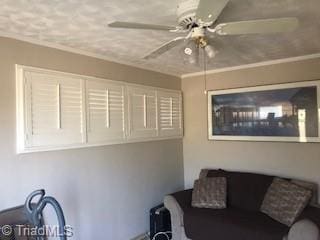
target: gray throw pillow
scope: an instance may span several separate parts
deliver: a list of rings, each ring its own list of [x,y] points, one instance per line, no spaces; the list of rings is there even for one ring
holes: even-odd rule
[[[269,188],[266,194],[263,202],[261,207],[261,211],[269,216],[274,219],[288,226],[292,226],[295,221],[299,216],[309,202],[312,195],[312,191],[286,180],[278,178],[275,178]]]
[[[226,178],[222,177],[219,177],[215,178],[207,178],[199,179],[194,182],[194,187],[192,195],[192,206],[195,207],[200,208],[204,208],[221,209],[226,208],[227,187],[227,183]]]
[[[314,205],[318,204],[318,185],[315,183],[299,180],[294,179],[290,181],[299,186],[303,187],[312,191],[312,196],[310,201],[310,205],[314,206]]]

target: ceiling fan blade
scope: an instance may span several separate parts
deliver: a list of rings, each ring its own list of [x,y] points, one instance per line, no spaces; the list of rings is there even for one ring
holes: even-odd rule
[[[229,0],[200,0],[199,3],[198,8],[196,12],[196,18],[198,23],[208,26],[212,25],[217,19],[218,17],[226,6],[228,4]]]
[[[183,37],[178,37],[164,44],[144,57],[144,59],[150,59],[155,58],[159,56],[173,48],[183,42],[187,38]]]
[[[176,27],[172,26],[168,26],[152,24],[139,23],[129,22],[123,22],[117,21],[109,24],[108,25],[109,27],[116,28],[126,28],[135,29],[152,30],[161,30],[165,31],[176,30]]]
[[[299,20],[296,18],[279,18],[277,19],[271,19],[259,20],[245,21],[226,23],[220,24],[215,27],[217,35],[231,35],[250,34],[269,33],[290,32],[296,29],[299,25]]]

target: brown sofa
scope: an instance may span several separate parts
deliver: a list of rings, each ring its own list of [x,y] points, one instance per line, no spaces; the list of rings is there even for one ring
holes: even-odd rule
[[[191,207],[192,193],[192,189],[175,193],[165,197],[165,206],[170,210],[173,234],[173,240],[185,240],[189,239],[196,240],[210,240],[214,239],[221,240],[282,240],[286,239],[291,240],[319,240],[320,216],[320,208],[316,207],[317,201],[316,185],[305,182],[295,180],[297,184],[301,184],[309,187],[313,185],[314,195],[311,204],[305,209],[297,221],[291,228],[276,221],[259,211],[263,200],[268,188],[272,182],[274,177],[260,174],[237,172],[233,172],[221,170],[202,170],[199,177],[226,177],[228,182],[227,189],[228,194],[227,199],[228,208],[220,210],[195,208]]]

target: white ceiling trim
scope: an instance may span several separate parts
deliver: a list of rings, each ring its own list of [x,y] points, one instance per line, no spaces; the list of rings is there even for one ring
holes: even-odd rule
[[[77,49],[70,47],[64,46],[60,44],[47,42],[46,41],[36,40],[32,38],[27,37],[18,35],[18,34],[7,33],[2,31],[0,31],[0,37],[3,37],[10,38],[26,42],[33,44],[42,46],[56,49],[81,55],[82,55],[99,59],[109,61],[115,63],[121,64],[134,67],[145,70],[149,70],[155,72],[157,72],[163,74],[175,76],[180,78],[182,76],[181,75],[169,71],[163,72],[160,71],[152,67],[143,67],[137,64],[134,64],[128,61],[124,61],[114,60],[105,56],[99,54],[91,53],[90,52]]]
[[[231,71],[245,69],[259,67],[263,66],[274,65],[283,63],[287,63],[305,60],[320,58],[320,53],[316,53],[316,54],[307,55],[295,57],[281,59],[266,61],[250,64],[242,65],[231,67],[222,68],[210,70],[206,72],[207,76],[209,74],[213,74],[218,73]],[[203,76],[204,74],[204,71],[199,72],[186,74],[181,75],[181,79],[186,78],[192,77]]]

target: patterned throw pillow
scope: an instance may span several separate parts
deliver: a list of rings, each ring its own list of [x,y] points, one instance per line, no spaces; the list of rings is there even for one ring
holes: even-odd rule
[[[275,178],[272,183],[267,192],[261,207],[261,211],[269,216],[274,219],[288,226],[292,226],[295,221],[307,205],[312,195],[311,191],[305,188],[280,178]]]
[[[311,205],[313,206],[317,204],[318,202],[318,185],[315,183],[299,180],[294,179],[290,181],[299,186],[303,187],[312,191],[312,196],[310,202]]]
[[[204,208],[221,209],[226,208],[227,183],[226,178],[222,177],[218,177],[216,178],[205,178],[196,180],[194,184],[194,187],[192,195],[192,206],[195,207],[200,208]]]

